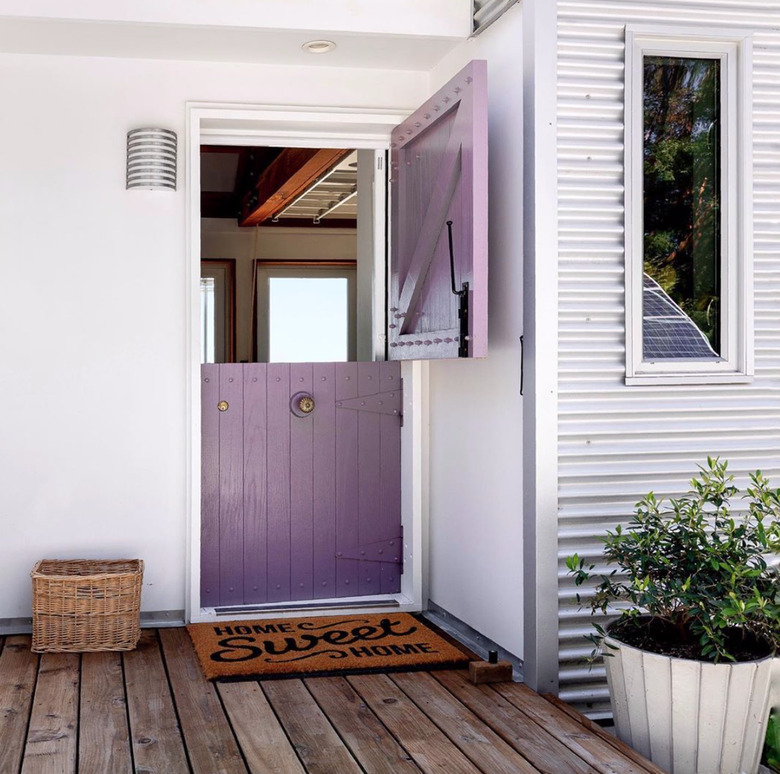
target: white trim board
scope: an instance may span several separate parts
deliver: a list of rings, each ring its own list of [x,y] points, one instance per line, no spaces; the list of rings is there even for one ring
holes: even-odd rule
[[[558,546],[558,303],[558,224],[557,159],[557,49],[553,43],[557,37],[557,3],[549,0],[526,0],[523,4],[524,181],[522,211],[524,234],[524,340],[525,396],[523,400],[523,510],[524,680],[537,692],[558,694],[557,554]]]
[[[192,623],[218,620],[214,609],[200,607],[200,512],[201,492],[200,315],[200,145],[272,145],[286,147],[334,147],[379,150],[389,149],[391,130],[413,111],[282,106],[253,106],[194,102],[187,104],[187,126],[185,156],[185,187],[187,204],[186,329],[186,410],[188,418],[186,443],[187,477],[186,487],[187,545],[185,592],[185,613],[187,621]],[[402,522],[404,530],[404,569],[400,593],[386,598],[398,612],[415,612],[423,609],[423,510],[427,446],[423,443],[428,427],[424,424],[425,388],[425,363],[409,361],[402,363],[404,397],[402,439]],[[345,607],[333,611],[338,613],[369,612],[365,607],[351,608],[345,599]],[[285,615],[272,610],[250,613],[255,618]],[[375,251],[384,251],[384,240],[374,239]]]

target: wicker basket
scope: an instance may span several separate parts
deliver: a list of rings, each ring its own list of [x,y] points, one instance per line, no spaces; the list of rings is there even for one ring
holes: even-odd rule
[[[140,636],[140,600],[144,564],[142,560],[41,560],[35,566],[31,574],[33,591],[33,621],[32,652],[72,652],[133,650]]]

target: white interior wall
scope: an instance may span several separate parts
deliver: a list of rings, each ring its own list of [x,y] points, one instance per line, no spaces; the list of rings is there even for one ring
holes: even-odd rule
[[[253,228],[239,227],[234,219],[208,218],[201,221],[201,256],[205,259],[236,259],[236,361],[252,361],[252,280],[254,259],[273,261],[356,261],[357,239],[355,229],[265,227]]]
[[[187,472],[185,456],[186,415],[185,312],[186,223],[183,171],[186,100],[252,103],[404,108],[417,106],[428,93],[425,73],[356,69],[304,68],[0,54],[0,96],[4,117],[0,127],[0,256],[6,296],[0,307],[0,474],[0,512],[5,528],[0,547],[0,620],[30,616],[30,568],[41,557],[141,557],[147,561],[142,605],[145,611],[180,610],[184,607]],[[179,190],[175,192],[125,191],[125,134],[130,128],[157,124],[180,133]]]
[[[520,396],[520,336],[522,332],[522,184],[523,180],[522,29],[522,10],[518,4],[477,38],[465,42],[431,72],[430,92],[434,92],[471,59],[482,58],[488,60],[489,120],[489,266],[490,276],[489,357],[480,361],[441,361],[430,365],[430,526],[430,599],[522,659],[523,653],[522,515],[522,400]]]

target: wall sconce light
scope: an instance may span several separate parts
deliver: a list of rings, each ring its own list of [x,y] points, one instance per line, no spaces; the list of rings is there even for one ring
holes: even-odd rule
[[[137,188],[149,190],[176,190],[177,158],[177,136],[175,132],[160,128],[140,128],[127,132],[127,156],[126,189]]]

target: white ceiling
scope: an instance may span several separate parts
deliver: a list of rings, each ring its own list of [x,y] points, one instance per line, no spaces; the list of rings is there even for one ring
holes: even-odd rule
[[[21,19],[116,22],[132,24],[159,24],[221,28],[238,28],[276,30],[304,29],[363,34],[464,38],[470,33],[472,0],[0,0],[0,16]]]
[[[11,18],[0,18],[0,48],[1,52],[128,58],[231,62],[303,66],[356,67],[395,70],[429,70],[459,42],[460,38],[407,36],[392,34],[364,34],[318,30],[278,30],[184,25]],[[317,55],[300,50],[304,42],[324,37],[337,43],[337,48],[330,53]]]

